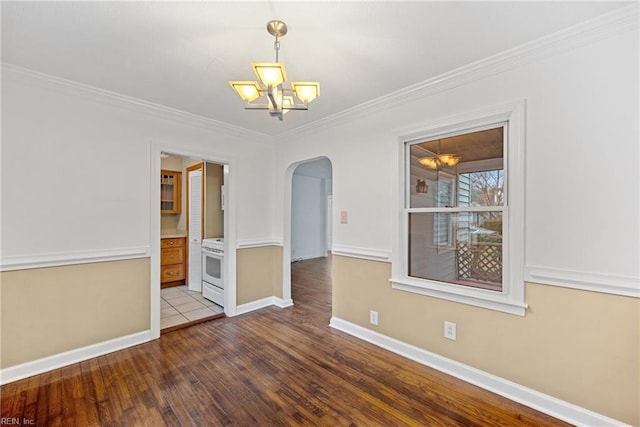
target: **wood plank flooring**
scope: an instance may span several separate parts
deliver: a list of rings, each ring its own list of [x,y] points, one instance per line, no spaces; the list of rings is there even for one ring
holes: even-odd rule
[[[304,261],[292,264],[292,292],[295,306],[287,309],[268,308],[233,318],[222,318],[162,335],[160,339],[0,387],[2,417],[17,418],[41,426],[281,426],[289,425],[362,426],[561,426],[562,422],[328,327],[331,311],[330,258]]]

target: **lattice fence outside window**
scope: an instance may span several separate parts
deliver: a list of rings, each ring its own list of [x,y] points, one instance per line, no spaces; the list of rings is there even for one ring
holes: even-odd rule
[[[502,243],[482,243],[458,242],[457,249],[458,275],[459,279],[468,279],[486,282],[497,283],[502,283]]]

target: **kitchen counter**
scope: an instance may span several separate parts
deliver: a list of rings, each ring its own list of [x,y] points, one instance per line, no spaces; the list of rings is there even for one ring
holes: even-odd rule
[[[176,230],[170,230],[168,231],[162,231],[161,233],[161,237],[162,239],[167,238],[182,238],[187,236],[187,235],[186,231]]]

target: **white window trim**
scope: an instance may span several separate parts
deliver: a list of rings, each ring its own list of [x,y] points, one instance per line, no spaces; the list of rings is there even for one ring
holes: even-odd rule
[[[392,255],[392,288],[502,312],[524,316],[526,311],[524,273],[525,157],[525,100],[492,107],[484,110],[453,117],[442,118],[420,129],[400,134],[398,157],[399,162],[396,204],[397,209],[394,244]],[[506,151],[507,159],[505,171],[505,182],[508,205],[506,226],[503,232],[509,243],[503,255],[504,276],[502,292],[467,287],[430,280],[409,277],[407,264],[408,254],[407,240],[408,228],[405,212],[406,175],[407,171],[405,155],[405,143],[488,129],[504,123],[508,146]]]

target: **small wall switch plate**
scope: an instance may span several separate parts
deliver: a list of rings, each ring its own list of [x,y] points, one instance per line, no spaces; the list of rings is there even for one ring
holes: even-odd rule
[[[348,212],[343,210],[343,211],[340,212],[340,223],[343,224],[347,224],[348,222]]]
[[[444,324],[444,337],[455,341],[456,339],[457,331],[457,327],[456,323],[445,321]]]
[[[376,311],[371,310],[370,313],[370,323],[374,325],[378,325],[378,312]]]

